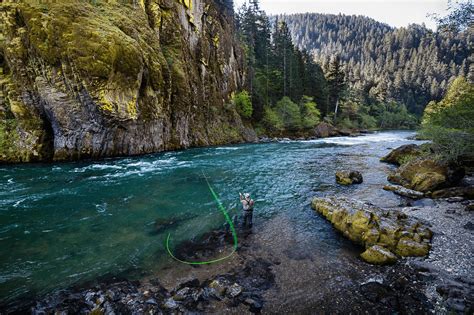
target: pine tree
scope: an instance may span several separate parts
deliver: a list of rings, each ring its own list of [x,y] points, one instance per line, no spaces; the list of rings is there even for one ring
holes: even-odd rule
[[[334,119],[336,119],[338,111],[339,103],[341,96],[342,96],[346,86],[344,69],[341,63],[340,57],[337,55],[332,57],[332,59],[328,66],[328,69],[326,74],[326,78],[328,82],[329,92],[329,104],[334,111]],[[329,114],[329,107],[326,111],[326,115]]]

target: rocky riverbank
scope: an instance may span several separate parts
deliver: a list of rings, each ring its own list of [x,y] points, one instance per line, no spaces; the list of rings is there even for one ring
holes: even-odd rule
[[[400,166],[386,178],[395,185],[387,185],[382,188],[393,192],[405,198],[405,206],[400,209],[389,209],[385,210],[355,201],[342,198],[315,198],[312,203],[312,207],[328,219],[344,236],[365,247],[365,251],[360,255],[365,261],[375,264],[390,264],[395,262],[398,256],[423,256],[423,258],[409,258],[408,263],[423,280],[427,287],[421,292],[434,302],[435,311],[442,313],[455,313],[468,314],[473,312],[474,290],[474,262],[471,257],[474,250],[474,193],[472,165],[461,163],[448,163],[436,158],[429,144],[419,145],[410,144],[397,148],[380,160]],[[402,251],[398,244],[407,245],[407,242],[420,250]],[[419,229],[425,231],[420,237]]]
[[[259,313],[265,304],[262,293],[275,284],[275,276],[271,268],[273,263],[262,258],[245,258],[245,241],[233,258],[237,258],[241,263],[236,266],[217,270],[209,278],[187,277],[165,287],[159,278],[149,278],[138,281],[132,281],[124,278],[112,277],[95,282],[55,292],[30,303],[23,301],[6,310],[6,314],[11,312],[39,314],[61,313],[70,314],[145,314],[206,313],[224,312],[231,310],[242,312]],[[181,259],[194,260],[204,260],[212,258],[218,253],[231,250],[232,235],[227,230],[217,230],[204,235],[200,239],[182,244],[176,249]],[[246,231],[240,231],[239,237],[244,240],[249,233]]]
[[[441,311],[450,311],[467,314],[474,312],[474,261],[471,256],[474,251],[474,212],[468,208],[470,201],[460,202],[456,200],[444,199],[434,200],[426,199],[415,203],[409,207],[404,207],[400,210],[412,217],[425,222],[430,225],[434,235],[432,239],[432,247],[428,256],[423,260],[413,260],[409,263],[422,275],[427,284],[426,295],[442,297],[437,307]]]
[[[258,141],[262,143],[285,141],[298,140],[313,140],[321,138],[342,137],[346,136],[353,137],[359,136],[363,134],[367,134],[375,131],[352,129],[341,129],[336,127],[329,123],[325,122],[321,122],[312,129],[304,131],[294,132],[285,132],[270,136],[268,135],[262,135],[258,137]]]

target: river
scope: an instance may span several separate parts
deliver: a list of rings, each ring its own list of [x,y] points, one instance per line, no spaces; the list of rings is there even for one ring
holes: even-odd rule
[[[254,233],[261,240],[270,235],[282,235],[294,245],[285,249],[288,256],[300,261],[307,252],[317,253],[327,269],[343,255],[356,258],[359,251],[335,232],[329,224],[310,209],[310,199],[315,196],[338,194],[350,195],[383,206],[398,206],[400,198],[381,189],[391,166],[378,162],[381,157],[397,146],[417,142],[408,139],[414,132],[390,131],[355,137],[347,137],[201,148],[136,157],[69,163],[0,166],[0,305],[6,305],[21,297],[42,295],[51,291],[92,280],[102,276],[121,274],[130,277],[140,277],[157,273],[175,264],[165,250],[164,243],[168,233],[172,233],[173,244],[194,238],[223,224],[224,220],[209,191],[203,176],[205,174],[226,208],[233,214],[238,213],[238,192],[250,192],[256,201]],[[364,173],[364,184],[343,188],[335,183],[334,172],[344,169],[355,169]],[[266,242],[269,251],[279,246],[275,236]],[[157,230],[156,222],[163,224]]]

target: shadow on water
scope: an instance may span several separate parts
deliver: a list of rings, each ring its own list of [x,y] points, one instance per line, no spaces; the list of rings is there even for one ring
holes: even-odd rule
[[[216,206],[202,177],[204,171],[231,216],[239,212],[238,192],[251,192],[256,202],[254,237],[263,250],[298,261],[308,259],[308,252],[319,253],[309,258],[318,264],[339,261],[342,255],[356,256],[354,247],[333,231],[330,225],[312,212],[309,206],[312,197],[335,194],[344,194],[388,206],[399,205],[398,197],[376,188],[384,184],[389,166],[380,163],[379,158],[389,152],[387,148],[415,142],[406,139],[413,134],[409,132],[383,132],[367,136],[260,144],[247,144],[162,153],[149,156],[74,163],[4,166],[0,168],[0,306],[23,296],[40,295],[53,290],[91,281],[107,274],[140,277],[144,269],[148,275],[157,272],[172,262],[163,247],[167,232],[172,232],[175,244],[198,238],[211,230],[222,226],[224,218]],[[364,183],[356,187],[340,187],[334,183],[334,172],[346,168],[356,168],[364,174]]]

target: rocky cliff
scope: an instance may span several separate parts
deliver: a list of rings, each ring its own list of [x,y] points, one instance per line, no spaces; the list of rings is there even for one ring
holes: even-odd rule
[[[232,10],[218,0],[209,0],[73,1],[16,1],[0,4],[0,162],[17,162],[78,159],[141,154],[182,148],[253,140],[255,136],[252,129],[245,126],[232,105],[232,93],[239,88],[244,75],[241,49],[234,37]]]

